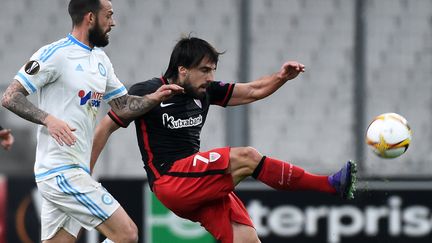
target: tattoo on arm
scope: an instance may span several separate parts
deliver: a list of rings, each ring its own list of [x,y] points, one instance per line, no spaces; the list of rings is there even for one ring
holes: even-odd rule
[[[141,96],[125,95],[124,96],[114,99],[109,103],[116,114],[123,119],[130,120],[128,119],[133,119],[139,116],[144,114],[154,107],[158,102],[150,99],[146,96],[140,97]]]
[[[127,96],[129,95],[125,95],[118,98],[114,99],[109,103],[114,110],[115,111],[124,109],[125,106],[126,108],[127,100]]]
[[[6,90],[3,96],[2,101],[2,105],[19,116],[31,122],[39,124],[43,124],[43,122],[48,115],[46,112],[38,108],[32,103],[27,99],[28,92],[25,89],[18,81],[14,80],[11,84]]]

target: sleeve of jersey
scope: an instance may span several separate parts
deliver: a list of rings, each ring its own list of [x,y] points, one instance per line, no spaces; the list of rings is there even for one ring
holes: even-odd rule
[[[29,94],[36,93],[38,89],[39,89],[49,83],[55,82],[60,74],[59,70],[62,65],[61,57],[56,53],[51,53],[50,46],[42,48],[33,55],[27,63],[22,66],[15,76],[14,79],[21,83],[22,86],[26,89]]]
[[[233,83],[226,83],[218,81],[214,81],[212,82],[211,82],[207,90],[210,98],[210,104],[218,105],[224,107],[226,107],[232,95],[232,93],[234,89],[235,84]]]
[[[109,102],[113,99],[123,96],[127,94],[127,91],[125,87],[122,82],[118,79],[115,73],[112,65],[107,56],[105,64],[106,68],[107,81],[105,93],[103,99],[105,102]]]
[[[133,85],[129,90],[129,95],[142,96],[154,92],[154,90],[150,89],[144,84],[146,83],[140,83]],[[113,110],[108,111],[108,115],[115,123],[121,127],[125,128],[129,126],[129,124],[133,121],[127,121],[118,116]]]
[[[108,112],[108,116],[119,126],[125,128],[129,126],[130,122],[131,121],[126,121],[118,116],[117,115],[113,110],[111,110]]]

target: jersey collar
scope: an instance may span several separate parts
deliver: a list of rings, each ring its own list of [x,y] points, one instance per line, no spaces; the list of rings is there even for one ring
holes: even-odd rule
[[[88,46],[84,44],[78,40],[71,34],[69,33],[67,37],[68,37],[69,41],[70,40],[81,47],[89,51],[93,51],[91,50],[93,49]]]
[[[163,76],[160,78],[163,84],[169,84],[167,80],[165,80],[165,78]]]

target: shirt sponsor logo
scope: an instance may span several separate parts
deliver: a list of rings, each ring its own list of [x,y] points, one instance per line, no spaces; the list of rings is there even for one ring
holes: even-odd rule
[[[78,92],[78,96],[80,97],[80,105],[84,105],[88,103],[89,103],[90,106],[95,107],[99,107],[102,99],[103,97],[103,93],[94,92],[90,91],[86,93],[83,89]]]
[[[162,116],[163,121],[163,125],[169,128],[170,129],[177,129],[186,127],[190,127],[197,126],[201,124],[202,124],[203,120],[202,116],[200,115],[197,117],[191,117],[187,119],[177,119],[177,120],[172,116],[170,116],[166,113],[165,112]]]
[[[27,62],[24,68],[25,72],[30,75],[34,75],[39,72],[40,68],[40,64],[36,61],[32,60],[28,62]]]

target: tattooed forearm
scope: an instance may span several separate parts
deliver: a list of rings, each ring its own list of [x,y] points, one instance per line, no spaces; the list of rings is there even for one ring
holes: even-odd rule
[[[112,100],[110,104],[111,105],[113,109],[120,110],[124,109],[126,107],[127,101],[127,96],[129,95],[125,95],[123,96],[122,96],[118,98]]]
[[[139,96],[126,95],[113,100],[109,103],[116,114],[123,119],[133,119],[147,112],[159,103],[158,102],[150,99],[146,96],[141,97]]]
[[[129,96],[128,102],[128,106],[129,110],[133,113],[137,112],[138,113],[145,113],[156,105],[156,102],[153,101],[149,99],[145,96],[143,97]]]
[[[18,81],[14,80],[11,84],[6,90],[2,98],[2,105],[9,110],[13,112],[19,116],[31,122],[39,124],[43,124],[43,122],[48,115],[45,111],[43,111],[38,108],[27,99],[28,92],[24,88]]]

